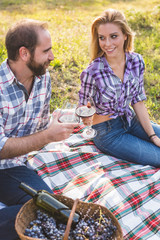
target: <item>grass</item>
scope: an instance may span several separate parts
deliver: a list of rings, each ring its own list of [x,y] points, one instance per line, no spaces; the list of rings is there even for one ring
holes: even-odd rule
[[[145,102],[152,120],[159,122],[160,100],[160,85],[159,81],[160,77],[160,7],[159,0],[145,0],[141,1],[137,0],[127,0],[123,1],[117,0],[94,0],[45,0],[1,0],[0,3],[0,63],[7,57],[4,45],[5,34],[12,23],[22,18],[31,18],[48,21],[49,29],[52,37],[53,51],[55,58],[49,69],[52,77],[52,88],[51,111],[60,106],[65,98],[77,98],[77,94],[80,86],[80,82],[79,77],[82,70],[88,65],[89,61],[90,26],[94,18],[100,14],[105,8],[116,8],[123,11],[125,14],[129,24],[135,33],[135,51],[141,53],[144,59],[146,65],[146,69],[144,77],[146,94],[147,94],[147,101]]]

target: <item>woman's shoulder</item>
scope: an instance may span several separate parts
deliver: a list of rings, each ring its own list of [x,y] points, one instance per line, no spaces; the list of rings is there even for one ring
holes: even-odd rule
[[[86,73],[90,75],[96,74],[94,73],[101,70],[104,68],[103,57],[99,57],[95,59],[87,66],[87,68],[82,72],[84,73]]]
[[[129,52],[131,53],[128,53],[126,57],[127,57],[127,62],[126,60],[127,68],[133,72],[137,72],[138,71],[143,72],[145,68],[145,64],[143,58],[141,54],[133,52]]]
[[[137,62],[138,61],[143,62],[143,58],[141,54],[134,52],[128,52],[127,54],[126,52],[127,59],[133,62]]]

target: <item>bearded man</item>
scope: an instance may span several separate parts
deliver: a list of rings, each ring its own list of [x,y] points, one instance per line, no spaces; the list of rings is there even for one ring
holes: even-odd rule
[[[14,240],[18,238],[14,225],[16,216],[19,210],[25,202],[32,198],[24,192],[19,187],[20,182],[24,182],[37,190],[44,189],[52,193],[52,191],[38,175],[32,170],[26,167],[26,161],[29,152],[39,149],[51,142],[60,141],[68,137],[78,124],[73,124],[59,123],[57,115],[49,125],[51,89],[51,81],[49,73],[47,69],[50,63],[54,58],[52,51],[51,37],[47,27],[47,23],[29,19],[25,19],[20,21],[12,26],[7,33],[5,41],[8,57],[0,66],[0,183],[0,201],[8,206],[0,210],[0,239],[5,240]]]

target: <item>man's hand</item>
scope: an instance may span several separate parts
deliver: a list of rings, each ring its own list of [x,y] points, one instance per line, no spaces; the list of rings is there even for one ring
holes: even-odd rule
[[[29,152],[38,150],[43,147],[47,144],[51,142],[54,142],[63,140],[69,137],[72,132],[73,132],[74,128],[79,126],[79,123],[60,123],[58,120],[59,113],[55,113],[57,114],[54,114],[54,118],[47,129],[40,131],[24,137],[9,138],[0,152],[0,159],[4,159],[11,158],[23,155],[29,153]]]
[[[60,141],[65,139],[69,137],[72,132],[73,132],[74,128],[79,126],[79,123],[61,123],[58,121],[60,113],[58,112],[56,113],[54,113],[52,122],[49,125],[48,130],[48,134],[50,141]]]

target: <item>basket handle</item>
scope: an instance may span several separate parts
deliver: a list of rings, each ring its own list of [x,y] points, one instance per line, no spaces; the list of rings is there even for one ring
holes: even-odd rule
[[[63,240],[68,240],[68,238],[70,231],[71,226],[74,214],[76,210],[76,209],[79,199],[75,199],[77,200],[74,200],[74,204],[73,204],[71,212],[67,223],[66,230],[65,231]]]

